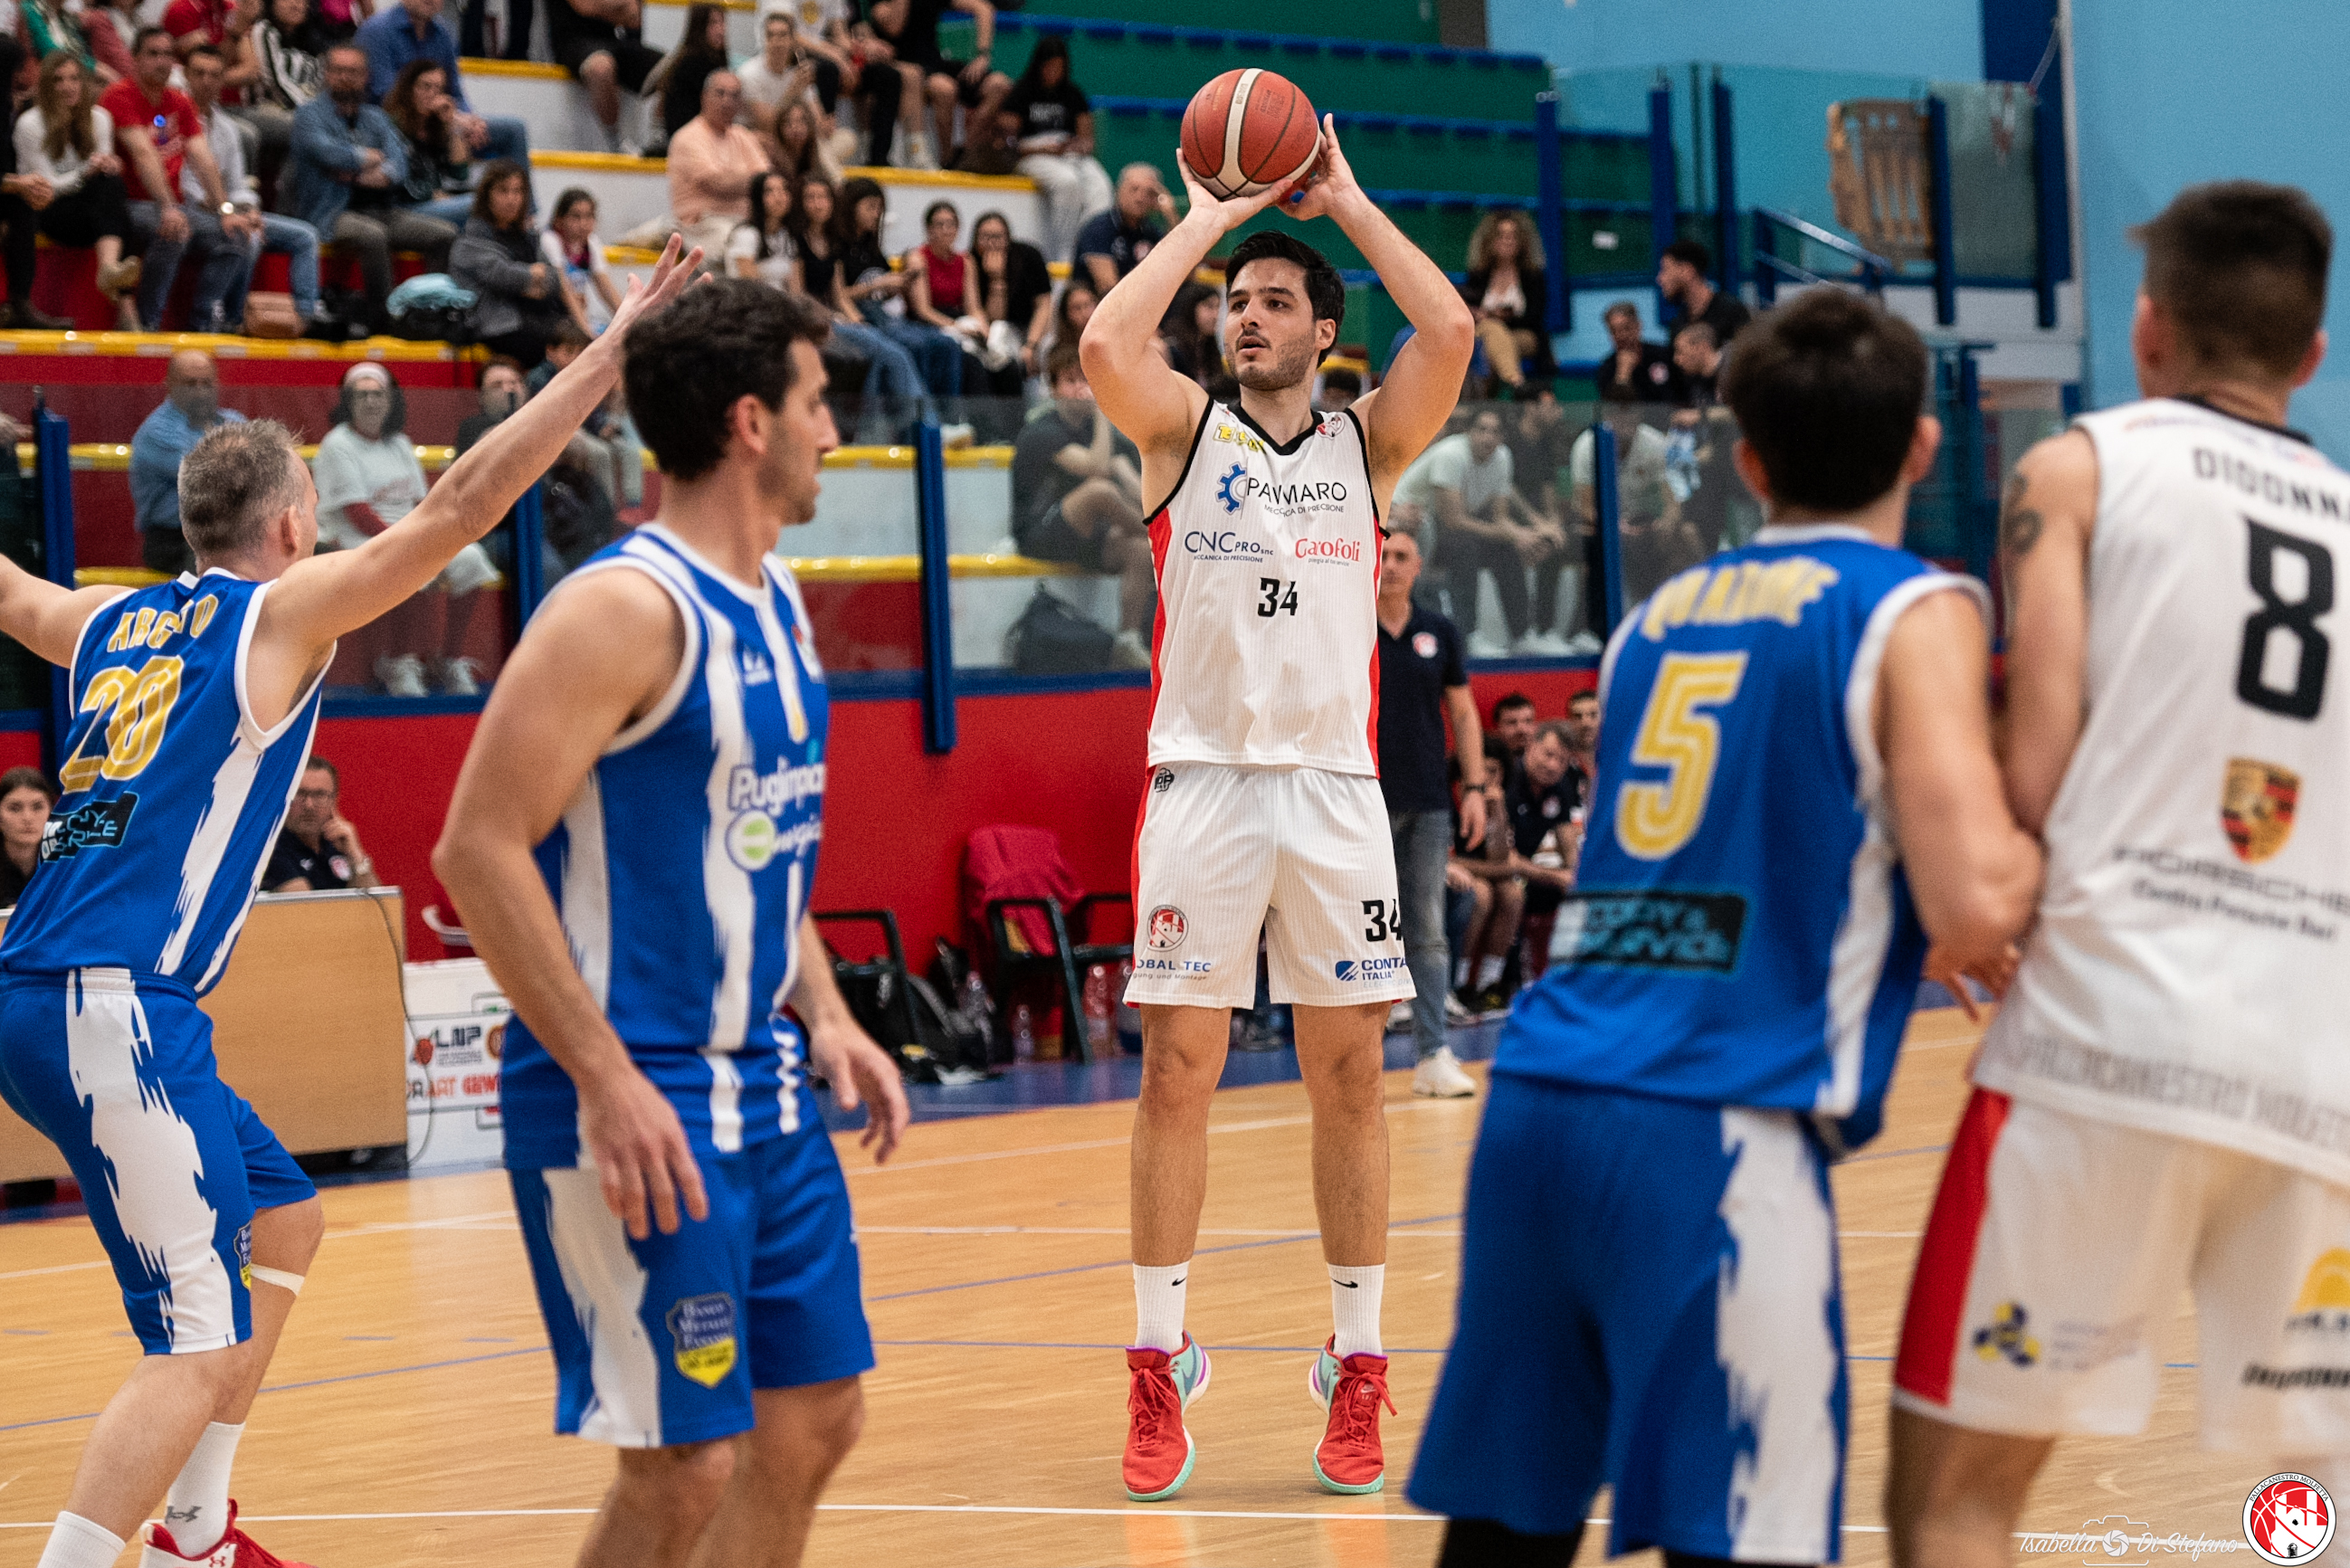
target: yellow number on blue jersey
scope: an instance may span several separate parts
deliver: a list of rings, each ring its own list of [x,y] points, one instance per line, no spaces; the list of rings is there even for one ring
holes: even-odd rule
[[[1616,834],[1624,851],[1638,859],[1659,860],[1676,852],[1694,836],[1703,819],[1720,755],[1720,722],[1702,710],[1733,701],[1743,679],[1749,656],[1743,651],[1711,655],[1668,654],[1662,658],[1628,757],[1632,764],[1668,769],[1662,783],[1627,783],[1618,793],[1616,815]]]

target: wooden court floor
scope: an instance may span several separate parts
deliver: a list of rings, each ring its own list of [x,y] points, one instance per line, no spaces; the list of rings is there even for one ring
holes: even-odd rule
[[[817,1565],[1416,1565],[1432,1563],[1440,1528],[1400,1496],[1452,1321],[1463,1180],[1482,1102],[1415,1101],[1401,1074],[1390,1075],[1394,1231],[1385,1314],[1397,1415],[1386,1426],[1391,1490],[1378,1498],[1332,1498],[1315,1488],[1307,1461],[1320,1417],[1305,1392],[1306,1358],[1328,1332],[1327,1287],[1312,1232],[1306,1106],[1295,1083],[1224,1091],[1213,1112],[1211,1190],[1190,1304],[1192,1329],[1216,1354],[1214,1384],[1190,1417],[1201,1452],[1194,1480],[1171,1504],[1128,1504],[1118,1481],[1125,1424],[1122,1345],[1133,1321],[1125,1237],[1129,1103],[1076,1106],[917,1127],[893,1165],[875,1172],[845,1138],[879,1366],[868,1378],[867,1435],[833,1485],[808,1555]],[[236,1490],[265,1544],[323,1568],[568,1564],[613,1462],[602,1448],[551,1436],[552,1375],[503,1175],[487,1171],[328,1191],[328,1235],[243,1445]],[[34,1563],[93,1415],[137,1353],[87,1221],[70,1219],[0,1227],[0,1566]],[[1855,1428],[1844,1537],[1847,1562],[1880,1563],[1886,1388],[1911,1259],[1958,1108],[1973,1029],[1950,1012],[1918,1016],[1882,1138],[1836,1173],[1854,1365]],[[2168,1371],[2154,1431],[2141,1441],[2081,1441],[2061,1450],[2027,1510],[2028,1528],[2073,1532],[2088,1521],[2237,1542],[2244,1496],[2263,1470],[2192,1448],[2193,1370]],[[2192,1317],[2183,1301],[2166,1359],[2193,1362]],[[1601,1560],[1593,1530],[1580,1561]]]

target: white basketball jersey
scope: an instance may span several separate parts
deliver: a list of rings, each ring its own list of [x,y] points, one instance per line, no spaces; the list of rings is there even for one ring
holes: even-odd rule
[[[2298,437],[2182,401],[2154,400],[2082,418],[2097,452],[2099,496],[2089,557],[2085,726],[2044,828],[2049,861],[2038,926],[1976,1068],[1981,1085],[2088,1116],[2212,1142],[2350,1185],[2350,663],[2332,657],[2350,621],[2337,611],[2338,561],[2350,566],[2350,479]]]
[[[1378,657],[1377,590],[1380,539],[1361,425],[1351,412],[1330,413],[1285,445],[1276,444],[1237,409],[1210,402],[1176,488],[1149,523],[1159,587],[1149,760],[1153,766],[1184,761],[1260,766],[1309,766],[1337,773],[1376,776]]]

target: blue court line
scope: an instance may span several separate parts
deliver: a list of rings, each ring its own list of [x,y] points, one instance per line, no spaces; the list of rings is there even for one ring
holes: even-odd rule
[[[1119,1259],[1095,1263],[899,1292],[868,1297],[868,1303],[1003,1284],[1131,1266],[1128,1259]],[[1317,1233],[1309,1231],[1299,1235],[1196,1250],[1193,1257],[1204,1256],[1320,1240]],[[1440,1223],[1462,1217],[1458,1211],[1393,1223],[1389,1229]]]
[[[548,1346],[542,1345],[522,1349],[318,1378],[262,1387],[261,1394],[273,1394],[325,1386],[452,1367],[547,1352]],[[0,1425],[1,1432],[96,1419],[99,1411]]]
[[[397,1336],[388,1335],[348,1334],[341,1337],[348,1342],[390,1342]]]

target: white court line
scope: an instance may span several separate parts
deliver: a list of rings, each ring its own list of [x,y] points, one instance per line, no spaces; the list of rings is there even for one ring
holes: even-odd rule
[[[1038,1146],[908,1161],[894,1161],[883,1166],[858,1166],[845,1171],[847,1176],[859,1177],[1032,1156],[1127,1147],[1132,1141],[1128,1136]],[[1206,1130],[1212,1135],[1311,1126],[1311,1116],[1295,1116],[1211,1125]],[[1453,1108],[1450,1102],[1429,1099],[1389,1102],[1385,1108],[1388,1115]]]
[[[1346,1521],[1443,1522],[1446,1516],[1420,1511],[1305,1511],[1085,1508],[1002,1505],[949,1504],[931,1505],[819,1503],[818,1511],[848,1512],[973,1514],[991,1515],[1271,1520],[1308,1521]],[[523,1509],[240,1516],[244,1522],[335,1522],[563,1517],[590,1517],[598,1511],[587,1508]],[[55,1521],[0,1521],[0,1530],[51,1529]],[[1845,1533],[1887,1534],[1887,1526],[1843,1524]],[[1604,1527],[1613,1522],[1607,1517],[1591,1517],[1585,1522]],[[2037,1532],[2018,1532],[2015,1538]]]
[[[105,1268],[109,1266],[107,1261],[100,1261],[0,1272],[0,1280],[26,1278]]]

